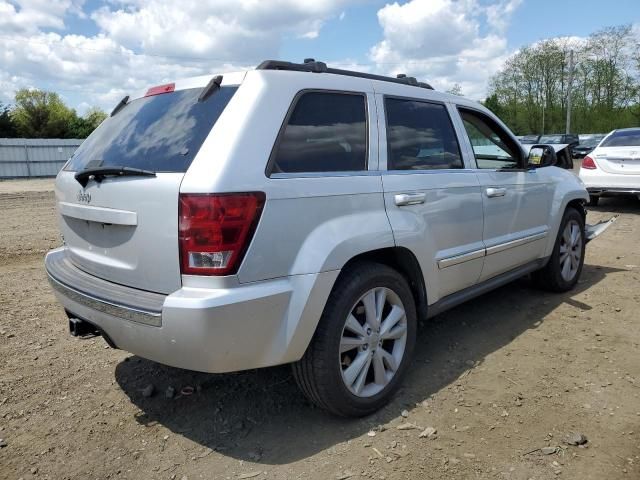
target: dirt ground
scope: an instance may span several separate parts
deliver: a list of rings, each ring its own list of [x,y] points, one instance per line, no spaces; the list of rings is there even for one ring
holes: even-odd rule
[[[412,370],[394,401],[379,413],[361,420],[338,419],[310,406],[298,391],[287,366],[227,375],[209,375],[168,368],[109,347],[99,338],[80,340],[68,336],[66,317],[54,299],[43,271],[43,253],[59,244],[51,180],[0,182],[0,439],[0,479],[307,479],[547,479],[640,479],[640,201],[633,199],[605,199],[587,217],[592,222],[620,212],[621,217],[605,234],[587,247],[586,265],[576,291],[561,295],[539,292],[525,278],[454,309],[421,327]],[[570,432],[585,434],[589,441],[584,447],[568,446],[562,440]],[[435,438],[419,438],[426,426],[438,429]],[[153,383],[156,393],[147,399],[141,390]],[[165,391],[171,385],[178,392],[174,399],[166,398]],[[187,385],[195,389],[192,395],[180,394]],[[559,447],[544,456],[541,447]]]

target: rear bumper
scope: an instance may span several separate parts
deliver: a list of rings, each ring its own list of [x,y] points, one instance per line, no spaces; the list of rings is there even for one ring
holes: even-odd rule
[[[581,169],[579,173],[579,178],[583,181],[588,192],[593,195],[610,194],[640,194],[640,175],[630,174],[617,174],[605,173],[600,169],[595,170]]]
[[[111,283],[85,273],[68,261],[65,250],[61,248],[48,253],[45,259],[45,266],[56,297],[69,313],[93,324],[105,333],[117,347],[153,361],[176,367],[205,372],[226,372],[262,367],[295,361],[301,357],[314,331],[337,272],[289,277],[222,289],[183,288],[169,295],[161,295]]]

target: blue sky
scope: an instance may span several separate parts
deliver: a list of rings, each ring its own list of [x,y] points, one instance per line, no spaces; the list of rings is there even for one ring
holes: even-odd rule
[[[16,89],[25,87],[49,89],[59,92],[67,102],[81,113],[92,105],[108,109],[128,92],[176,78],[251,67],[267,57],[298,61],[310,56],[340,66],[386,74],[404,72],[428,81],[441,90],[459,83],[464,94],[479,100],[486,94],[490,78],[518,48],[542,39],[557,37],[585,37],[603,27],[631,23],[640,37],[640,0],[584,1],[516,0],[408,0],[397,2],[378,0],[180,0],[0,0],[0,101],[9,104]]]
[[[506,33],[508,46],[513,50],[546,38],[566,36],[586,36],[605,27],[640,22],[640,0],[525,0],[516,8]],[[308,56],[316,56],[320,58],[332,58],[349,57],[364,63],[371,63],[367,56],[370,46],[382,40],[382,32],[378,23],[377,12],[379,8],[390,2],[378,1],[371,1],[346,9],[344,21],[335,20],[326,24],[322,35],[310,42],[301,42],[293,37],[283,44],[282,56],[293,60]],[[484,0],[484,4],[492,3]]]

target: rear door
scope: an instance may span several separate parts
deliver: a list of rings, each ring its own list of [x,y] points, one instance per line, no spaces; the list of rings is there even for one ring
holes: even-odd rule
[[[133,100],[105,121],[79,148],[56,179],[56,194],[60,216],[60,226],[70,258],[77,267],[93,275],[120,284],[161,293],[171,293],[181,286],[178,247],[178,200],[180,184],[186,171],[238,87],[224,85],[205,99],[198,100],[203,87],[175,90],[171,86],[164,89],[167,93],[157,94],[152,89],[147,96]],[[74,177],[75,173],[89,167],[129,167],[154,171],[156,176],[92,178],[84,188]]]
[[[429,305],[447,295],[475,284],[480,276],[484,257],[482,203],[477,175],[464,162],[451,120],[448,106],[440,102],[376,95],[380,118],[380,151],[381,165],[387,167],[383,177],[383,184],[386,210],[393,230],[396,245],[407,248],[415,254],[425,277]]]
[[[480,281],[485,280],[510,270],[542,256],[547,240],[554,185],[547,176],[536,171],[524,168],[525,159],[522,150],[514,139],[491,117],[475,109],[459,107],[460,117],[467,135],[465,140],[468,148],[473,154],[476,165],[475,172],[481,188],[484,218],[483,238],[486,249],[486,255]]]

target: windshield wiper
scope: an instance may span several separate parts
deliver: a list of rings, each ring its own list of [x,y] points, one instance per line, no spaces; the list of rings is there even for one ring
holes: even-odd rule
[[[154,171],[122,166],[106,166],[100,167],[88,168],[75,174],[74,179],[85,188],[89,181],[92,179],[99,183],[108,176],[157,176]]]

